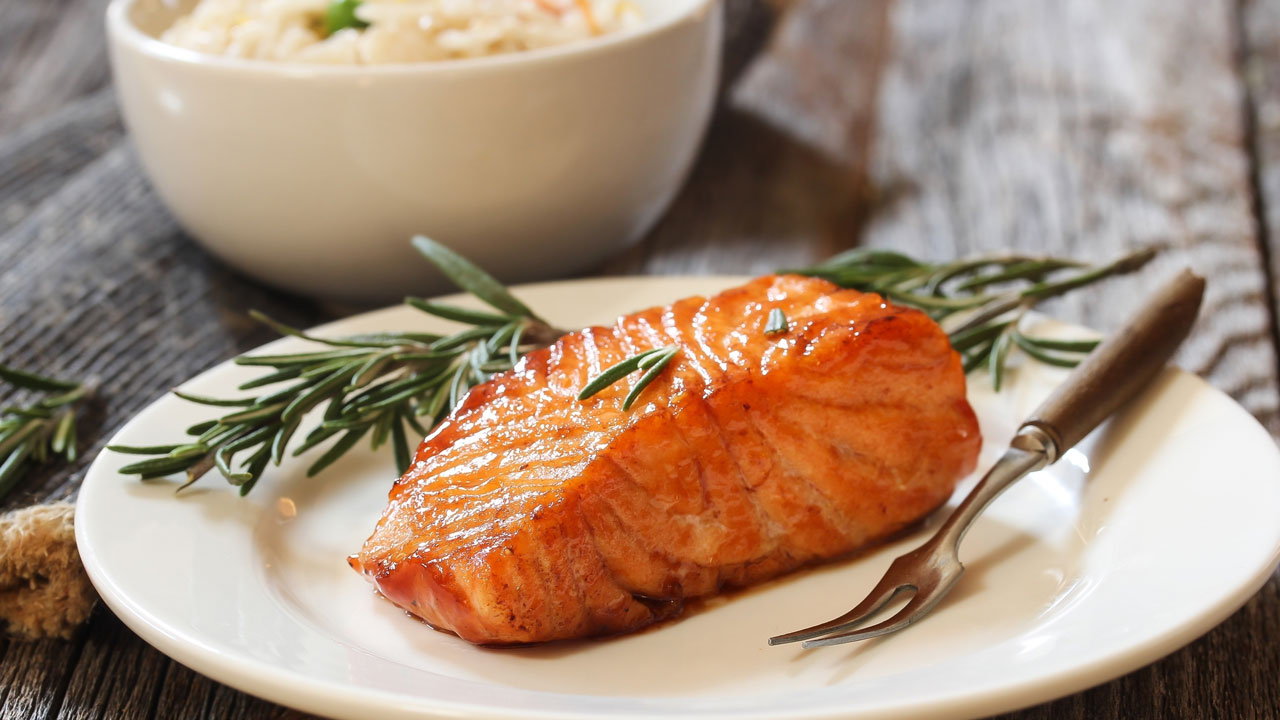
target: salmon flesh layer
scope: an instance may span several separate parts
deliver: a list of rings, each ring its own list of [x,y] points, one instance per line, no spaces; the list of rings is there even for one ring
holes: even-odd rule
[[[418,448],[414,464],[390,491],[388,507],[361,551],[349,560],[387,599],[433,625],[477,644],[515,644],[628,632],[679,612],[684,600],[750,584],[866,546],[923,517],[949,497],[957,480],[973,469],[981,441],[960,361],[940,327],[922,312],[890,305],[878,295],[840,289],[824,280],[788,275],[763,277],[710,298],[694,297],[622,317],[613,326],[587,328],[526,356],[515,369],[476,387]],[[675,344],[681,350],[628,412],[620,406],[641,373],[636,373],[583,402],[575,399],[581,388],[604,369],[640,351]],[[763,332],[771,309],[780,307],[790,324],[784,334]]]

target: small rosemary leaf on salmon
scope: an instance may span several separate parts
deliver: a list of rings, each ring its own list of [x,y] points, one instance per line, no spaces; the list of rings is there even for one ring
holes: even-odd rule
[[[438,628],[480,644],[518,644],[629,632],[679,612],[685,600],[758,582],[865,547],[915,522],[943,503],[975,463],[981,441],[975,415],[966,400],[962,364],[939,325],[919,311],[893,306],[877,295],[842,289],[824,280],[785,274],[763,277],[710,298],[694,297],[621,317],[614,325],[572,332],[473,390],[421,445],[410,469],[393,485],[385,513],[352,563],[387,599]],[[641,353],[674,347],[667,364],[638,395],[632,392],[647,372],[632,372],[579,400],[582,389],[608,369]],[[769,317],[785,316],[785,332],[772,331]]]

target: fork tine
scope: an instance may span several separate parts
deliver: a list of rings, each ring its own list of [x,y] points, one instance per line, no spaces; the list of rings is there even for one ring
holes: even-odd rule
[[[767,643],[772,646],[807,640],[830,633],[839,632],[850,629],[868,619],[880,610],[902,591],[914,587],[895,580],[887,573],[861,602],[843,615],[811,627],[770,638]]]
[[[838,632],[804,642],[803,647],[808,648],[835,645],[867,639],[892,633],[905,628],[929,613],[946,593],[932,590],[918,591],[912,599],[896,614],[884,621],[862,629],[848,632]]]

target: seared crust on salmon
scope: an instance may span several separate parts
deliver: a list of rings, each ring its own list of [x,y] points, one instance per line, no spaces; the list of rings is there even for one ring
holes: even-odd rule
[[[679,611],[683,600],[757,582],[864,547],[923,517],[949,497],[957,480],[973,469],[981,442],[975,415],[966,400],[964,371],[944,332],[927,315],[814,278],[768,275],[710,298],[695,297],[621,317],[614,326],[587,328],[526,356],[515,369],[478,386],[422,444],[410,469],[393,485],[384,515],[352,564],[388,599],[434,626],[479,644],[526,643],[627,632]],[[604,369],[640,351],[674,344],[681,350],[627,413],[620,408],[639,372],[583,402],[575,398],[582,387]],[[762,332],[772,308],[783,310],[790,326],[782,335]]]

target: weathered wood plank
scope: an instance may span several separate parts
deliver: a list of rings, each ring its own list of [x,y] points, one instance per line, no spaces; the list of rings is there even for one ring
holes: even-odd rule
[[[69,669],[77,660],[87,631],[83,631],[71,640],[44,640],[36,642],[0,641],[4,643],[0,651],[0,715],[6,718],[50,718],[61,704]]]
[[[667,214],[640,245],[605,265],[605,274],[641,274],[760,273],[811,262],[853,242],[864,184],[847,162],[803,141],[811,138],[840,136],[832,142],[854,154],[865,149],[865,139],[853,131],[831,130],[824,117],[802,138],[779,129],[780,118],[764,113],[764,107],[786,111],[786,104],[774,98],[782,71],[779,63],[755,63],[744,69],[745,61],[758,51],[768,34],[770,15],[762,5],[740,2],[730,5],[731,35],[725,74],[725,93],[695,168]],[[826,3],[845,20],[859,19],[858,27],[874,28],[883,18],[883,0],[854,3]],[[797,31],[784,28],[771,46],[796,63],[812,59],[798,48]],[[856,64],[845,71],[851,76],[875,76],[874,68]],[[868,106],[859,104],[855,115],[869,121]],[[811,97],[807,91],[787,96],[792,99]],[[869,100],[871,80],[861,84]],[[807,62],[808,69],[822,70],[815,62]]]
[[[133,720],[151,717],[160,682],[171,661],[150,647],[130,631],[112,614],[103,609],[91,619],[83,649],[71,673],[56,717],[60,720],[96,720],[100,718],[118,718],[122,720]]]
[[[124,132],[117,112],[113,91],[104,90],[70,104],[36,122],[31,123],[16,132],[0,135],[0,234],[6,231],[33,212],[36,207],[65,184],[67,180],[120,142]]]
[[[109,71],[105,58],[105,34],[103,27],[106,0],[7,0],[0,3],[0,99],[0,133],[13,131],[64,106],[73,100],[105,87],[109,80]]]
[[[86,403],[80,458],[71,468],[53,467],[32,472],[0,505],[6,507],[73,493],[80,475],[119,426],[148,403],[205,368],[274,337],[273,333],[246,317],[248,308],[258,308],[292,323],[312,324],[324,317],[314,304],[240,280],[183,236],[146,183],[128,146],[120,145],[88,165],[0,237],[0,347],[5,361],[60,376],[83,378],[105,389],[107,395]]]
[[[873,219],[864,241],[938,257],[1004,250],[1059,253],[1086,258],[1108,258],[1140,245],[1163,244],[1169,248],[1147,273],[1069,297],[1057,307],[1061,316],[1105,329],[1115,326],[1138,293],[1179,266],[1190,265],[1211,278],[1203,320],[1180,356],[1180,362],[1237,398],[1274,431],[1280,431],[1280,397],[1255,226],[1243,118],[1243,86],[1236,71],[1233,4],[1225,0],[1198,3],[1077,1],[1073,2],[941,2],[901,0],[894,15],[894,59],[884,79],[873,177],[880,187],[899,189],[896,199]]]
[[[807,0],[814,14],[793,17],[762,64],[750,69],[722,108],[698,166],[672,211],[644,244],[606,268],[613,272],[757,272],[810,260],[851,242],[862,223],[871,222],[865,241],[939,256],[1006,247],[1108,256],[1150,239],[1169,240],[1174,252],[1143,277],[1059,307],[1064,316],[1108,328],[1139,288],[1188,258],[1213,281],[1212,322],[1182,360],[1232,392],[1275,429],[1275,360],[1267,344],[1258,255],[1248,252],[1253,237],[1239,108],[1244,102],[1232,62],[1230,3],[944,2],[905,0],[888,16],[883,3]],[[58,361],[113,383],[113,407],[96,410],[95,433],[102,436],[164,385],[261,337],[233,321],[245,304],[288,310],[289,302],[238,283],[199,255],[159,214],[150,225],[121,225],[127,251],[102,256],[117,263],[140,259],[175,273],[130,313],[184,323],[160,353],[183,364],[157,369],[118,341],[95,343],[77,331],[113,317],[111,278],[93,276],[102,248],[73,247],[41,265],[51,287],[84,288],[101,306],[60,325],[48,317],[14,337],[31,358],[76,348]],[[0,717],[301,717],[214,683],[166,660],[104,612],[86,631],[82,644],[0,645]],[[1188,649],[1121,681],[1016,715],[1020,718],[1167,717],[1258,717],[1275,708],[1280,661],[1270,639],[1280,636],[1280,594],[1274,581],[1240,613]],[[42,116],[95,81],[94,72],[75,65],[100,49],[66,52],[73,30],[97,32],[97,0],[34,3],[0,0],[0,128]],[[51,198],[40,194],[12,217],[9,250],[47,239],[39,230],[76,237],[80,226],[111,202],[154,203],[141,190],[126,152],[83,163],[79,180]],[[732,0],[728,75],[737,76],[768,30],[770,13],[759,5]],[[7,312],[34,305],[37,317],[70,311],[70,297],[27,281],[21,292],[10,283]],[[872,178],[895,201],[869,217],[860,214],[868,126],[880,119]],[[873,42],[893,53],[888,81],[876,86],[869,45]],[[70,490],[74,477],[33,478],[26,497]],[[824,96],[845,71],[858,89],[849,99]],[[853,25],[864,43],[843,43],[836,29]],[[69,79],[42,95],[39,77]],[[879,106],[861,101],[870,88],[878,90]],[[848,60],[834,69],[820,64],[834,55]],[[793,69],[806,81],[789,87],[786,74]]]
[[[1280,0],[1242,0],[1239,11],[1239,31],[1244,59],[1244,73],[1249,91],[1248,107],[1254,157],[1254,171],[1258,192],[1256,208],[1269,261],[1269,298],[1272,310],[1273,333],[1280,346],[1280,252]]]
[[[900,0],[892,14],[892,60],[883,79],[871,176],[893,199],[871,219],[864,242],[938,257],[1004,250],[1051,252],[1100,260],[1152,242],[1169,248],[1147,272],[1067,299],[1054,307],[1057,315],[1106,329],[1116,326],[1139,294],[1182,265],[1190,265],[1211,279],[1204,317],[1179,361],[1237,398],[1274,432],[1280,429],[1275,354],[1265,300],[1267,293],[1250,199],[1252,191],[1243,117],[1244,89],[1236,67],[1233,3],[975,1]],[[1084,694],[1013,716],[1031,718],[1149,717],[1255,717],[1261,708],[1280,708],[1280,687],[1274,682],[1280,663],[1272,638],[1280,613],[1275,579],[1249,606],[1207,637],[1162,662]]]
[[[212,694],[219,685],[208,679],[174,662],[170,662],[164,671],[155,705],[156,711],[152,716],[162,716],[178,718],[195,718],[212,716],[208,711]]]

